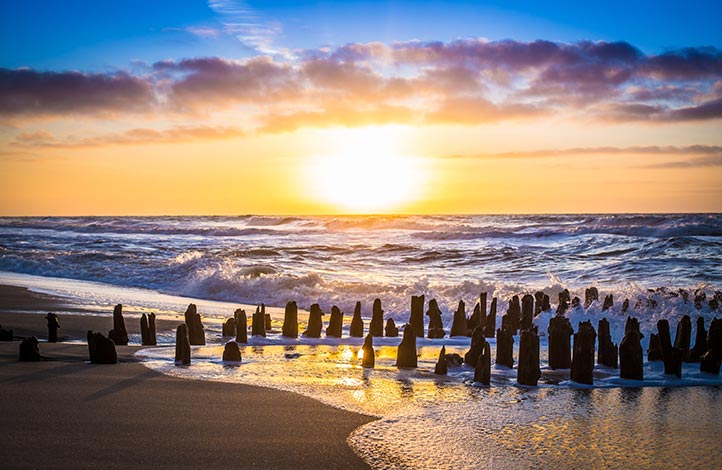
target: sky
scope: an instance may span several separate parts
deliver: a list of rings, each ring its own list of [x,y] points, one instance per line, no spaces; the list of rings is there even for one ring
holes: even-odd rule
[[[722,3],[713,1],[661,2],[406,2],[343,2],[137,1],[29,1],[0,3],[0,215],[122,215],[203,214],[721,212],[722,205]]]

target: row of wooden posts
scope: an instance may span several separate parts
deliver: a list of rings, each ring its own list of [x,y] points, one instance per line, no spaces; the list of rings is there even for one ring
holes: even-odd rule
[[[492,299],[490,314],[486,315],[486,293],[482,293],[471,317],[466,317],[462,300],[454,316],[451,336],[471,335],[471,346],[464,358],[464,363],[475,368],[475,381],[489,385],[491,365],[490,345],[485,338],[497,337],[496,364],[512,368],[514,364],[513,353],[514,336],[520,331],[519,362],[517,369],[517,382],[524,385],[536,385],[541,376],[538,331],[531,317],[549,308],[548,297],[541,293],[512,298],[500,329],[494,330],[496,322],[496,298]],[[658,321],[658,334],[651,334],[648,361],[664,360],[665,373],[681,377],[681,362],[700,362],[700,371],[719,375],[722,358],[722,320],[714,319],[707,335],[702,317],[697,320],[696,346],[690,349],[691,329],[690,317],[686,315],[680,320],[675,341],[672,345],[667,319]],[[572,381],[592,385],[597,333],[590,321],[580,322],[576,334],[562,309],[550,321],[548,330],[549,350],[548,364],[551,369],[570,369]],[[598,324],[599,364],[620,369],[620,378],[643,381],[643,351],[641,345],[642,336],[637,318],[627,317],[624,336],[619,346],[612,342],[608,320],[604,317]],[[423,309],[425,296],[413,296],[411,302],[411,316],[398,349],[397,367],[417,367],[416,337],[424,337]],[[186,323],[180,326],[177,332],[176,362],[180,364],[190,364],[190,344],[205,344],[203,329],[195,305],[191,304],[186,312]],[[224,360],[241,361],[238,343],[247,343],[247,318],[244,310],[239,309],[223,324],[223,336],[236,336],[236,341],[226,344]],[[380,300],[376,298],[368,334],[364,343],[363,367],[374,367],[373,336],[383,336],[383,313]],[[296,303],[292,301],[286,304],[282,336],[298,338],[298,311]],[[323,313],[317,303],[310,307],[308,326],[303,335],[314,338],[321,337]],[[445,337],[438,304],[432,299],[429,303],[429,338]],[[251,330],[253,336],[265,336],[271,320],[262,303],[253,315]],[[326,337],[340,337],[344,314],[334,305],[326,332]],[[359,301],[356,306],[350,329],[350,336],[364,336]],[[442,348],[435,369],[436,373],[447,373],[449,360],[456,360]],[[599,298],[595,288],[589,288],[584,302],[587,307]],[[398,330],[389,318],[386,325],[386,336],[398,336]],[[613,305],[612,296],[606,296],[604,311]]]
[[[491,365],[490,345],[485,339],[497,336],[496,364],[511,368],[514,364],[513,352],[514,336],[520,331],[519,360],[516,380],[523,385],[536,385],[541,376],[538,331],[531,318],[549,307],[548,298],[540,293],[511,298],[507,312],[501,319],[502,326],[495,331],[497,298],[492,299],[490,313],[486,314],[487,293],[482,293],[472,315],[466,318],[463,300],[454,315],[451,336],[471,335],[471,346],[462,361],[475,369],[475,381],[489,384]],[[623,338],[619,345],[613,343],[608,322],[605,317],[598,322],[598,335],[590,321],[580,322],[576,334],[561,308],[550,320],[548,330],[548,364],[551,369],[571,369],[571,379],[579,383],[592,384],[596,342],[598,346],[597,363],[612,368],[620,367],[620,378],[643,380],[643,357],[639,324],[635,318],[628,317]],[[713,319],[707,333],[703,317],[698,318],[695,345],[691,347],[691,318],[685,314],[679,322],[673,344],[667,319],[657,322],[657,334],[651,334],[647,361],[664,361],[664,373],[681,377],[682,362],[699,362],[701,372],[719,374],[722,361],[722,319]],[[128,337],[122,312],[122,304],[113,309],[113,327],[107,338],[100,333],[89,331],[87,336],[90,360],[94,363],[117,363],[116,345],[128,345]],[[397,365],[401,367],[417,367],[416,338],[424,335],[423,309],[425,296],[413,296],[411,300],[411,315],[398,348]],[[190,304],[176,333],[176,364],[190,364],[190,345],[205,345],[205,331],[195,305]],[[237,362],[242,359],[238,343],[248,343],[247,317],[244,309],[239,309],[223,325],[223,336],[236,336],[235,340],[226,344],[223,356],[224,361]],[[383,329],[383,313],[380,300],[376,298],[368,334],[364,343],[363,367],[374,367],[373,336],[398,336],[398,329],[390,318]],[[292,338],[298,337],[298,310],[295,302],[287,302],[281,335]],[[264,336],[271,327],[270,317],[261,303],[252,317],[251,336]],[[436,300],[429,301],[429,338],[443,338],[445,334]],[[314,338],[321,337],[323,313],[317,303],[310,307],[308,326],[303,335]],[[155,314],[140,316],[142,345],[156,345]],[[340,337],[343,324],[343,313],[334,305],[326,332],[327,337]],[[20,345],[21,360],[39,360],[38,341],[29,338]],[[436,373],[447,373],[449,360],[453,366],[461,362],[458,355],[447,355],[443,346],[435,369]],[[356,306],[350,329],[351,336],[363,336],[364,324],[360,314],[360,301]],[[56,314],[48,314],[49,341],[56,341],[59,322]],[[585,304],[589,305],[598,298],[595,291],[588,289]],[[614,303],[609,295],[605,300],[606,309]]]

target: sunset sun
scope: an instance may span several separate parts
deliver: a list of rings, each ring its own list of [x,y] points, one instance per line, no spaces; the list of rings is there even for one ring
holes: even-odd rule
[[[375,128],[368,129],[346,130],[333,135],[330,153],[316,157],[312,160],[310,170],[313,182],[311,196],[320,202],[331,205],[341,212],[354,213],[367,213],[392,212],[420,197],[426,178],[422,160],[403,153],[400,143],[387,130]]]

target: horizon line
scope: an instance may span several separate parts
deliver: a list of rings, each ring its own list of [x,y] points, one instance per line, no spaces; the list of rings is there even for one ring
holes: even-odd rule
[[[16,215],[0,214],[0,218],[85,218],[90,217],[143,218],[166,217],[288,217],[410,217],[466,216],[536,216],[551,215],[562,216],[583,215],[587,216],[622,215],[722,215],[722,211],[717,212],[703,211],[650,212],[640,211],[632,212],[539,212],[535,213],[525,212],[512,212],[504,213],[500,212],[476,213],[466,212],[450,213],[337,213],[315,214],[283,213],[269,213],[221,214],[136,214],[83,214],[69,215],[65,214],[47,215]]]

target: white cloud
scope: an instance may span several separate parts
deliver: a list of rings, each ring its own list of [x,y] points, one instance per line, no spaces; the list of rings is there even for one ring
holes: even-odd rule
[[[278,21],[266,18],[262,13],[249,6],[246,2],[234,0],[209,0],[209,7],[219,15],[219,19],[225,33],[233,36],[246,46],[263,54],[276,54],[280,52],[274,45],[274,40],[282,31],[282,25]]]

